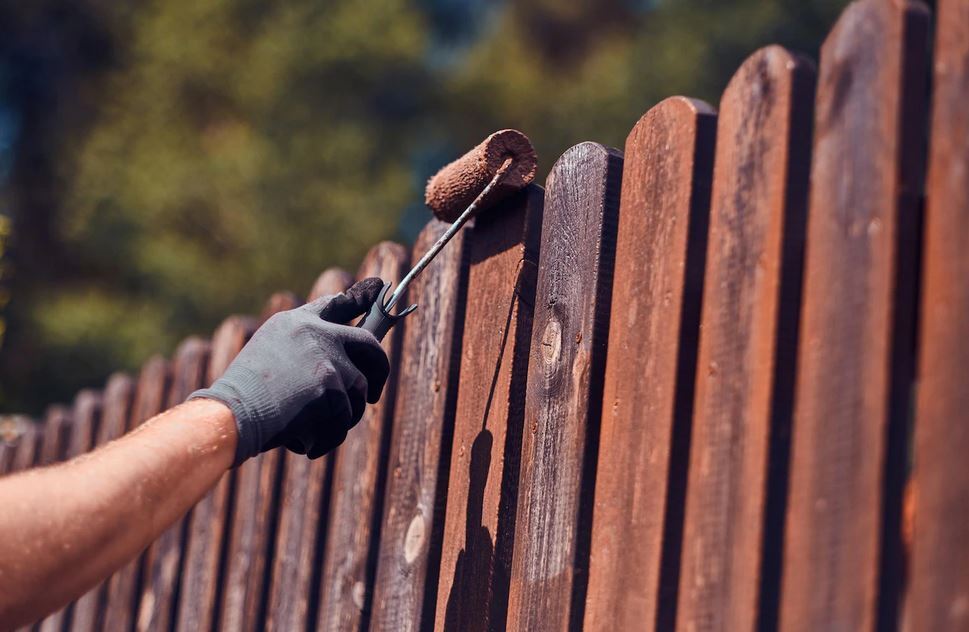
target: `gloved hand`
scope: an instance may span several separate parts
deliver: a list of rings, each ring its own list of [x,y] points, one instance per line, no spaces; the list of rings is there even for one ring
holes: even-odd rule
[[[283,445],[298,453],[317,459],[343,442],[348,432],[362,417],[366,404],[378,401],[389,372],[388,358],[376,338],[365,330],[343,324],[367,311],[383,286],[379,278],[369,278],[355,284],[343,294],[323,297],[301,307],[275,314],[260,327],[221,377],[209,388],[194,392],[188,399],[207,398],[222,402],[234,412],[238,435],[235,465],[259,453]]]

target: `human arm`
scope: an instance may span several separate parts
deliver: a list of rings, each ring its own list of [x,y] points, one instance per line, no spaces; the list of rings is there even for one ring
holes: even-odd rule
[[[367,310],[382,286],[378,279],[367,279],[347,291],[274,316],[260,328],[223,375],[210,388],[195,392],[188,402],[145,423],[134,432],[92,453],[59,465],[0,479],[0,627],[33,621],[74,599],[141,551],[210,489],[227,468],[263,451],[282,445],[315,458],[336,447],[362,416],[366,403],[378,400],[389,371],[387,358],[376,339],[368,331],[340,325]]]

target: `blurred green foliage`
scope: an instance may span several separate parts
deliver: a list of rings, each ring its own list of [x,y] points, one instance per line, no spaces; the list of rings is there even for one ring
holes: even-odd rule
[[[368,247],[383,238],[410,239],[428,217],[419,204],[426,176],[497,128],[518,127],[535,140],[544,173],[567,146],[590,139],[621,147],[627,132],[644,111],[667,95],[686,94],[714,102],[744,56],[773,41],[816,56],[817,46],[845,3],[840,0],[571,0],[510,0],[503,2],[444,0],[183,0],[115,2],[38,0],[0,5],[0,99],[15,116],[17,140],[2,202],[14,225],[7,266],[13,274],[0,277],[13,299],[0,305],[10,324],[0,352],[0,410],[38,410],[45,402],[68,398],[80,387],[100,384],[112,369],[135,370],[151,352],[170,352],[181,336],[210,330],[232,311],[258,312],[264,298],[277,289],[306,292],[316,274],[329,265],[354,267]]]

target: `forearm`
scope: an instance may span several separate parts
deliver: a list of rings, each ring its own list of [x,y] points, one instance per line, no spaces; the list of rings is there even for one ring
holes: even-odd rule
[[[12,625],[27,623],[72,601],[133,558],[204,495],[232,463],[237,437],[232,413],[224,405],[208,400],[194,400],[153,418],[133,432],[89,454],[61,464],[0,479],[0,611],[0,621]]]

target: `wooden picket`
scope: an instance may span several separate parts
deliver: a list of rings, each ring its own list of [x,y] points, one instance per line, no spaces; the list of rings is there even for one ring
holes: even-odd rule
[[[386,464],[397,374],[396,367],[399,343],[405,324],[392,329],[382,343],[390,360],[391,372],[380,403],[368,407],[361,420],[349,433],[346,440],[333,454],[333,488],[328,515],[330,523],[327,529],[323,555],[317,626],[324,630],[354,630],[366,627],[372,598],[386,475]],[[409,257],[403,246],[388,241],[372,247],[360,266],[357,279],[376,277],[395,283],[403,278]]]
[[[265,453],[228,472],[211,492],[132,564],[34,628],[42,630],[541,630],[850,629],[963,630],[969,625],[969,480],[963,462],[969,446],[969,309],[967,227],[969,220],[969,5],[963,0],[938,0],[930,129],[927,87],[929,12],[918,0],[857,0],[845,9],[823,46],[817,74],[811,61],[775,45],[756,51],[743,63],[723,93],[719,112],[699,101],[675,96],[652,107],[629,132],[623,154],[592,142],[577,144],[554,163],[544,189],[535,184],[477,217],[409,290],[419,309],[385,338],[393,372],[382,397],[336,451],[314,461],[282,449]],[[138,379],[113,375],[102,392],[81,391],[71,408],[51,405],[42,423],[22,423],[0,448],[0,474],[54,463],[112,440],[220,376],[261,321],[300,302],[292,293],[272,295],[259,318],[229,317],[208,342],[192,337],[176,351],[171,365],[159,356],[145,364]],[[435,219],[421,232],[411,255],[401,246],[386,241],[370,250],[357,275],[394,281],[446,228]],[[308,300],[346,290],[352,275],[330,268],[317,278]]]
[[[814,72],[811,64],[774,45],[757,52],[746,60],[725,90],[720,106],[697,367],[677,619],[680,630],[704,628],[751,630],[759,623],[761,599],[772,601],[772,595],[761,595],[762,588],[770,592],[778,582],[779,538],[783,525],[784,468],[790,427],[808,177]],[[769,630],[775,621],[761,622]]]
[[[965,466],[969,447],[969,392],[964,383],[969,371],[969,253],[965,240],[969,230],[969,107],[969,4],[961,0],[940,0],[937,8],[933,100],[922,281],[919,375],[915,428],[913,489],[914,499],[914,541],[912,545],[910,586],[906,607],[906,630],[966,630],[969,626],[969,469]]]

